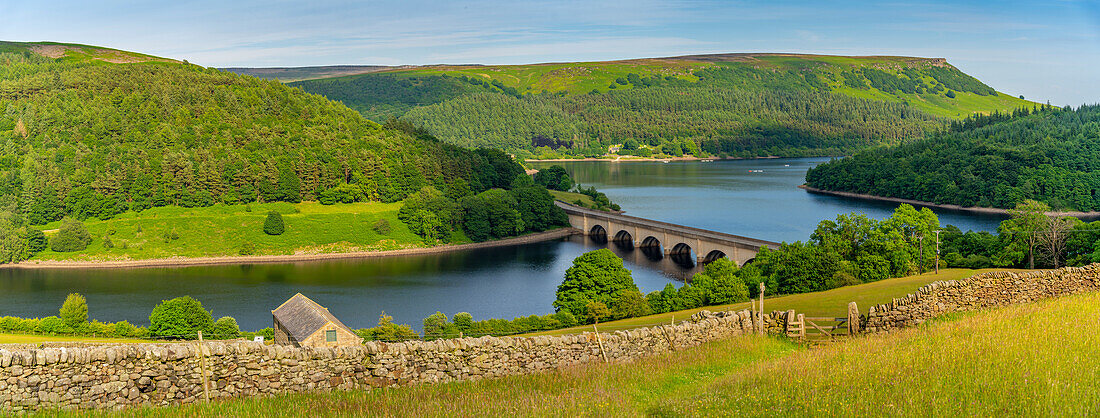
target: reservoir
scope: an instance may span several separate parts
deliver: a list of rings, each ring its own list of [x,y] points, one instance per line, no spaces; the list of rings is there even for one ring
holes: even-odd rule
[[[271,326],[270,311],[299,291],[319,302],[352,328],[373,327],[383,310],[398,323],[408,323],[419,331],[422,319],[438,310],[448,314],[470,312],[476,320],[552,313],[556,288],[574,258],[587,251],[605,247],[578,236],[561,241],[429,255],[294,263],[151,268],[75,270],[36,270],[0,269],[0,316],[41,317],[55,315],[68,293],[77,292],[87,296],[90,318],[106,322],[124,320],[147,326],[149,313],[159,301],[185,295],[197,298],[216,317],[233,316],[244,330],[253,330]],[[806,240],[819,221],[847,212],[862,212],[877,219],[891,215],[894,204],[811,194],[795,187],[803,183],[806,169],[829,159],[809,158],[689,162],[620,162],[590,161],[527,164],[533,168],[561,164],[580,184],[596,186],[631,215],[773,241]],[[637,250],[627,251],[611,247],[624,258],[642,292],[654,291],[691,275],[692,271],[666,261],[652,262]],[[1001,218],[939,211],[941,225],[952,224],[964,229],[994,231]]]

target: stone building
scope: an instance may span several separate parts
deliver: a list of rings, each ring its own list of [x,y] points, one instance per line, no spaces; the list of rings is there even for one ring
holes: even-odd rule
[[[271,312],[273,316],[274,339],[276,344],[300,347],[332,347],[353,346],[362,344],[362,339],[334,316],[325,308],[302,294],[298,293]]]

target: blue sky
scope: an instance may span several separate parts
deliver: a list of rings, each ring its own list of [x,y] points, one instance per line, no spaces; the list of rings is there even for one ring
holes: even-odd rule
[[[941,57],[1003,92],[1061,105],[1100,102],[1100,0],[875,2],[871,1],[597,1],[337,1],[121,1],[4,0],[0,2],[0,39],[24,41],[46,40],[94,44],[188,60],[207,66],[292,66],[344,64],[519,63],[613,59],[725,52],[794,52],[851,55],[899,55]]]

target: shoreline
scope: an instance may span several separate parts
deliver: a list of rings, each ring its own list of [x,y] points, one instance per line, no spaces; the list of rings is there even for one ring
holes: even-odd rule
[[[302,262],[365,258],[375,258],[435,254],[459,251],[520,245],[549,241],[565,238],[580,233],[576,228],[565,227],[554,230],[486,242],[394,250],[335,253],[245,256],[191,257],[179,257],[155,259],[107,261],[69,261],[47,260],[29,260],[18,263],[0,265],[0,269],[86,269],[125,268],[178,267],[209,265],[279,263]]]
[[[796,186],[810,193],[874,201],[909,204],[914,206],[984,215],[1010,216],[1008,209],[984,207],[967,207],[949,204],[937,204],[929,202],[907,199],[837,191],[814,188],[806,185]],[[1100,218],[1100,212],[1052,211],[1045,213],[1049,216],[1062,217],[1071,217],[1087,219],[1095,219]]]
[[[535,163],[540,162],[564,162],[587,161],[618,162],[661,162],[684,161],[698,161],[707,160],[711,161],[728,160],[746,160],[775,159],[784,158],[777,156],[755,157],[750,158],[730,157],[680,157],[658,158],[643,157],[617,158],[578,158],[572,159],[568,158],[550,159],[528,159],[522,160],[526,163],[531,162]]]

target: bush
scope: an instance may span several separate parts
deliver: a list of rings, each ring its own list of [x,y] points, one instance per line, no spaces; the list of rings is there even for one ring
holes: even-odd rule
[[[65,323],[61,318],[54,316],[43,318],[39,321],[37,328],[35,331],[48,334],[63,334],[72,333],[73,329],[67,325]]]
[[[67,297],[60,309],[59,313],[60,317],[66,325],[73,329],[79,329],[87,322],[88,314],[88,309],[85,297],[77,293],[70,293]]]
[[[456,327],[458,331],[464,334],[468,334],[473,326],[473,319],[472,315],[466,312],[456,313],[453,317],[453,322]]]
[[[92,240],[83,223],[72,218],[66,217],[62,221],[59,231],[51,240],[50,247],[54,252],[72,252],[85,250]]]
[[[137,327],[124,320],[113,324],[104,331],[113,337],[133,337],[137,335]]]
[[[47,240],[43,231],[36,229],[29,229],[27,236],[27,247],[32,255],[45,250],[48,246]]]
[[[393,342],[419,339],[419,335],[407,324],[399,325],[392,323],[392,317],[382,312],[380,318],[376,327],[357,330],[356,333],[366,341],[376,340]]]
[[[379,219],[372,225],[372,229],[377,233],[381,235],[388,235],[392,230],[391,226],[387,219]]]
[[[430,340],[448,338],[454,338],[458,336],[458,329],[447,317],[444,313],[438,311],[423,320],[423,331],[425,340]]]
[[[114,248],[114,245],[112,241],[109,236],[105,236],[102,244],[104,249],[110,249]]]
[[[219,339],[235,339],[240,337],[240,330],[236,320],[232,317],[226,316],[218,319],[213,325],[213,333],[212,338]]]
[[[256,253],[255,245],[251,242],[247,242],[243,244],[239,250],[239,255],[245,256],[252,255]]]
[[[623,289],[614,299],[610,308],[612,317],[615,318],[629,318],[648,315],[652,312],[648,303],[644,297],[638,290],[630,289]]]
[[[284,223],[281,214],[272,210],[268,214],[263,227],[264,232],[269,235],[280,235],[284,233],[285,229]]]
[[[197,332],[202,331],[208,334],[212,331],[214,323],[211,313],[203,308],[200,302],[189,296],[184,296],[165,301],[155,307],[149,317],[150,322],[149,331],[153,336],[170,338],[191,339],[197,338]]]

